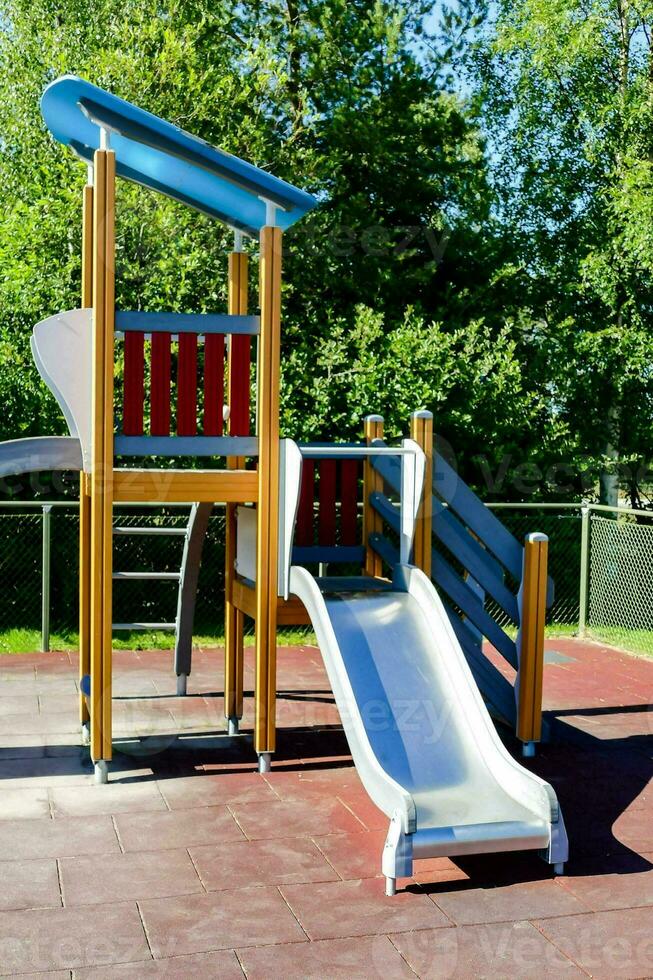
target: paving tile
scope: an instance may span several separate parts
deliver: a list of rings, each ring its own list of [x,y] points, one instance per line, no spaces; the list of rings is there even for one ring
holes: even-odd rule
[[[522,921],[518,922],[465,926],[453,929],[424,930],[391,935],[391,940],[417,976],[425,980],[443,980],[450,977],[465,980],[474,977],[508,977],[523,980],[554,980],[558,977],[584,977],[583,973],[530,923]]]
[[[44,757],[46,753],[45,740],[45,736],[41,735],[10,735],[4,734],[1,739],[0,750],[0,761],[15,759],[35,759]]]
[[[242,946],[301,942],[307,938],[276,888],[259,886],[200,895],[146,901],[139,904],[149,940],[155,958],[220,949],[231,949]]]
[[[579,966],[597,980],[616,980],[620,978],[640,978],[653,976],[653,908],[595,912],[577,916],[546,919],[535,923],[542,933]]]
[[[389,818],[380,810],[376,806],[363,789],[358,793],[343,794],[342,799],[346,805],[368,830],[385,830],[387,834],[389,823]]]
[[[35,713],[4,714],[0,716],[0,736],[15,734],[29,734],[72,733],[79,731],[79,722],[73,713],[58,713],[45,715],[34,712]]]
[[[0,862],[0,910],[58,907],[62,905],[56,862],[53,858],[48,860]]]
[[[653,851],[653,820],[648,809],[639,808],[629,809],[620,815],[613,825],[612,831],[616,839],[636,851]]]
[[[303,767],[296,771],[274,771],[264,776],[276,794],[283,800],[296,800],[331,799],[363,792],[362,783],[355,768],[351,766],[322,769],[314,769]]]
[[[32,694],[25,696],[4,696],[0,696],[0,718],[9,715],[36,715],[39,711],[39,703],[37,694]],[[0,680],[0,690],[5,690],[5,687]]]
[[[386,831],[364,831],[359,833],[337,834],[314,838],[315,842],[342,879],[349,880],[381,876],[381,857],[386,838]],[[426,882],[463,880],[467,878],[464,872],[447,858],[434,858],[415,861],[413,880],[422,880]]]
[[[340,714],[330,695],[326,693],[317,698],[313,698],[309,695],[304,696],[284,697],[282,693],[277,695],[277,720],[278,726],[292,729],[303,728],[325,727],[340,724]]]
[[[68,969],[63,971],[51,971],[27,974],[23,973],[20,974],[20,980],[70,980],[71,973]]]
[[[255,839],[314,836],[321,836],[337,832],[355,832],[361,830],[361,824],[339,800],[281,802],[242,804],[233,804],[230,808],[239,824],[248,838]]]
[[[273,977],[282,977],[286,980],[353,980],[387,980],[414,979],[415,975],[386,936],[340,939],[324,940],[307,944],[297,944],[240,949],[238,953],[248,980],[268,980]]]
[[[0,786],[4,789],[9,789],[27,787],[32,788],[37,787],[82,786],[93,782],[92,766],[86,757],[79,753],[75,756],[68,756],[57,758],[40,758],[4,760],[0,764]]]
[[[653,865],[648,870],[638,871],[625,869],[615,873],[604,872],[596,874],[571,876],[558,879],[559,883],[577,897],[590,909],[594,911],[609,910],[653,905]]]
[[[23,911],[0,912],[0,963],[3,974],[39,972],[113,963],[147,960],[151,958],[138,910],[134,902],[103,906]]]
[[[436,886],[431,896],[433,900],[457,925],[518,920],[572,914],[586,911],[588,907],[555,880],[548,879],[537,881],[521,881],[517,883],[484,888],[460,887],[455,890],[448,890],[448,885]]]
[[[79,710],[79,695],[71,693],[56,693],[54,694],[42,694],[38,696],[39,711],[42,715],[51,714],[62,714],[66,713],[74,715],[79,726],[78,714]]]
[[[28,788],[6,789],[0,786],[0,820],[13,819],[25,819],[45,817],[50,817],[50,809],[47,788],[43,787]]]
[[[341,878],[347,880],[381,876],[381,857],[387,833],[383,831],[363,831],[354,833],[337,833],[324,836],[315,836],[314,841]]]
[[[275,840],[247,841],[238,843],[191,848],[191,855],[204,886],[210,891],[259,884],[277,885],[294,883],[338,880],[337,874],[313,842],[303,838],[287,838]]]
[[[83,970],[74,970],[73,980],[187,980],[191,976],[196,976],[204,980],[243,980],[243,973],[235,953],[230,950],[171,957],[147,962],[125,963],[114,966],[97,967]]]
[[[365,879],[357,881],[348,881],[282,886],[282,893],[299,921],[311,939],[342,938],[357,936],[384,934],[388,932],[450,926],[449,920],[430,900],[427,895],[416,892],[400,892],[392,898],[385,897],[383,881],[377,879]]]
[[[202,892],[202,885],[186,850],[168,850],[163,853],[150,852],[103,856],[64,858],[60,862],[63,898],[66,906],[86,905],[164,897]]]
[[[141,813],[118,815],[115,821],[121,845],[126,852],[161,850],[172,848],[189,847],[244,840],[245,836],[225,805],[163,812]]]
[[[153,779],[149,782],[119,783],[110,783],[103,785],[92,784],[77,788],[53,788],[51,794],[55,817],[67,816],[92,816],[102,814],[110,814],[145,811],[163,811],[168,810],[156,783]]]
[[[222,772],[218,775],[201,773],[195,776],[163,780],[159,781],[159,787],[169,807],[175,809],[241,802],[274,800],[278,799],[268,784],[257,772],[233,773]]]
[[[65,694],[74,695],[78,692],[76,676],[77,672],[69,669],[49,674],[26,672],[13,679],[14,683],[0,680],[3,687],[3,694],[8,695],[14,693],[19,696],[25,696],[47,694]]]
[[[77,818],[4,821],[0,827],[0,861],[6,861],[73,856],[121,853],[111,817],[99,816],[90,821],[85,818]]]

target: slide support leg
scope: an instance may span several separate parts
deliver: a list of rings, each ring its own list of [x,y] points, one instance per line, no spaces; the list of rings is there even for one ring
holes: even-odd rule
[[[390,823],[382,855],[382,872],[386,879],[386,895],[392,897],[396,892],[396,879],[402,877],[408,877],[412,876],[413,856],[412,836],[404,833],[402,826],[402,819],[399,811],[395,811]]]
[[[569,856],[569,849],[567,833],[562,813],[558,811],[556,821],[551,824],[551,838],[548,848],[540,852],[540,856],[552,866],[554,874],[562,874],[564,869],[564,865],[567,861]]]

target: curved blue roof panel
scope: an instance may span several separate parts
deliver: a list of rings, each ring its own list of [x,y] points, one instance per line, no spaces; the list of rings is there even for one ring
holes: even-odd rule
[[[266,222],[266,200],[277,206],[276,224],[283,229],[287,229],[318,204],[314,197],[261,169],[209,144],[166,121],[75,76],[62,76],[47,86],[41,99],[41,111],[46,124],[56,139],[70,148],[87,163],[92,163],[95,150],[100,147],[100,132],[103,127],[110,132],[110,144],[116,155],[116,172],[122,177],[162,193],[248,234],[255,235]]]

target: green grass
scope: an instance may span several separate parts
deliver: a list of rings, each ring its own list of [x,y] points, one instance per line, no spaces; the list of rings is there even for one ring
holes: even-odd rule
[[[653,631],[605,627],[588,630],[587,639],[598,641],[638,656],[653,657]],[[145,632],[136,631],[114,633],[113,648],[138,650],[174,648],[174,633],[161,631]],[[0,655],[31,653],[40,650],[41,644],[40,630],[12,628],[0,632]],[[316,645],[315,633],[305,627],[293,628],[283,628],[278,631],[278,643],[283,646]],[[78,635],[76,631],[51,632],[49,648],[53,651],[77,650],[78,646]],[[551,624],[546,627],[546,638],[577,636],[577,624]],[[194,636],[194,645],[200,647],[220,647],[224,645],[224,633],[219,632],[209,635]],[[251,633],[245,636],[245,645],[253,645],[255,636]],[[510,627],[505,630],[512,638],[516,638],[516,628]]]
[[[146,650],[151,649],[173,649],[175,640],[173,632],[154,631],[150,632],[136,631],[130,632],[122,631],[114,635],[113,644],[114,649]],[[0,632],[0,655],[31,653],[41,650],[41,635],[40,630],[12,628]],[[308,628],[286,628],[278,630],[278,643],[285,646],[302,645],[315,645],[315,636]],[[74,631],[52,632],[50,636],[50,651],[66,651],[78,649],[78,634]],[[194,636],[194,645],[198,647],[219,647],[224,645],[224,633]],[[251,634],[245,636],[245,645],[253,645],[255,637]]]
[[[604,626],[599,628],[593,627],[588,632],[588,637],[595,640],[639,656],[653,658],[653,631],[647,630],[628,629]]]

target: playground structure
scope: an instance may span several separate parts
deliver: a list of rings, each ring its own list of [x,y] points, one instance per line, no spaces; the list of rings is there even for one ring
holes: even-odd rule
[[[411,417],[411,435],[398,446],[385,444],[381,417],[368,416],[362,445],[300,446],[279,436],[279,403],[282,235],[317,203],[311,196],[80,79],[68,75],[49,85],[42,98],[43,117],[55,137],[74,151],[89,167],[83,202],[82,308],[53,316],[35,326],[32,347],[37,367],[65,413],[71,437],[23,447],[34,468],[80,468],[80,710],[98,782],[106,781],[112,754],[112,582],[123,573],[113,571],[114,502],[192,502],[187,548],[183,649],[175,664],[181,694],[191,666],[192,605],[204,531],[213,502],[226,502],[225,713],[231,734],[238,730],[243,704],[243,617],[256,620],[254,745],[261,771],[268,771],[275,748],[276,625],[313,624],[355,763],[371,799],[391,818],[382,864],[390,895],[398,877],[410,875],[414,857],[536,848],[559,871],[568,854],[564,824],[553,789],[514,761],[499,739],[484,702],[516,731],[528,755],[541,735],[542,641],[547,592],[545,538],[531,534],[522,549],[433,449],[432,416],[418,411]],[[228,224],[233,230],[227,315],[115,310],[115,176],[136,181]],[[202,457],[225,465],[203,469],[127,467],[127,459]],[[248,314],[248,257],[243,238],[259,240],[259,315]],[[485,597],[499,604],[519,628],[516,642],[492,624]],[[483,654],[484,635],[518,673],[514,687]],[[354,574],[313,576],[306,566],[361,566]],[[17,473],[22,451],[17,440],[0,457]],[[122,362],[122,405],[116,406],[114,378]],[[363,539],[358,543],[358,500],[362,485]],[[383,724],[370,724],[368,708],[380,705]],[[255,425],[250,429],[252,387],[256,390]],[[449,599],[445,607],[430,579]]]

